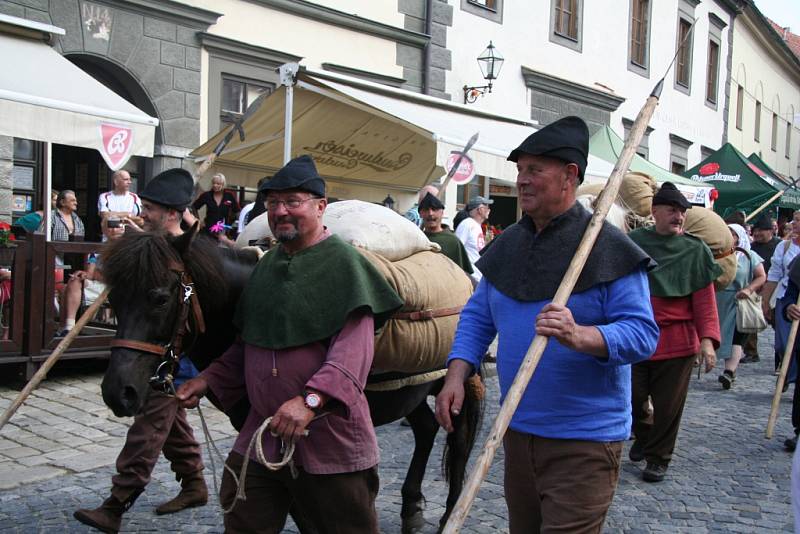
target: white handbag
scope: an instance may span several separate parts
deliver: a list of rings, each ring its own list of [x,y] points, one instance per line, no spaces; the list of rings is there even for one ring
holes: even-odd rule
[[[763,314],[762,307],[762,297],[752,292],[747,298],[741,299],[736,299],[736,328],[739,332],[748,334],[762,332],[767,326],[767,322]],[[749,281],[752,281],[753,275],[753,264],[752,257],[750,257],[750,272]]]

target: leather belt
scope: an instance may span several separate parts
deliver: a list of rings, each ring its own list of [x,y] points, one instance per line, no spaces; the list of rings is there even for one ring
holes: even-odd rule
[[[402,312],[396,313],[390,318],[396,319],[416,321],[431,320],[438,317],[442,317],[460,314],[464,305],[446,308],[429,309],[411,312]]]

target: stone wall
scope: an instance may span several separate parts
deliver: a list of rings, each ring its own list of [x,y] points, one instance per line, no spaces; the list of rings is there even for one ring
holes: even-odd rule
[[[66,35],[59,37],[53,47],[66,56],[89,57],[102,67],[104,62],[110,63],[108,72],[125,73],[118,81],[127,86],[136,85],[146,102],[134,102],[141,109],[156,114],[161,124],[157,130],[152,173],[181,164],[188,152],[200,143],[200,44],[197,33],[206,29],[215,18],[213,14],[168,1],[163,2],[159,10],[144,9],[131,2],[107,0],[103,4],[79,0],[0,0],[0,13],[16,16],[57,26],[66,30]],[[91,25],[93,20],[106,22],[110,29],[99,30]]]
[[[447,28],[453,25],[453,7],[448,4],[446,0],[433,0],[432,5],[431,39],[430,46],[430,68],[429,89],[427,93],[433,96],[450,100],[452,96],[446,92],[446,72],[452,69],[452,53],[447,47]],[[424,59],[425,49],[415,47],[407,44],[397,43],[397,64],[403,67],[403,76],[406,81],[402,88],[418,92],[423,92],[424,76]],[[398,10],[405,15],[405,29],[425,34],[425,18],[426,0],[398,0]]]
[[[13,184],[12,181],[13,155],[13,138],[6,136],[0,136],[0,220],[11,223],[11,197]]]

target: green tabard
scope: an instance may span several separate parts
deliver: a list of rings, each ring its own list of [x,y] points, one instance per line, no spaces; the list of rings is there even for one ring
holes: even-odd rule
[[[657,262],[657,266],[648,272],[648,276],[651,296],[660,297],[684,297],[706,286],[722,274],[722,269],[716,262],[711,251],[702,240],[690,234],[678,235],[662,235],[657,233],[654,226],[632,230],[627,236],[632,240]]]
[[[430,233],[426,231],[425,234],[430,241],[440,245],[443,254],[449,258],[468,274],[473,274],[473,268],[463,245],[456,235],[448,229],[444,229],[440,232]]]
[[[290,256],[280,247],[266,254],[255,268],[240,299],[233,322],[240,331],[244,342],[260,347],[277,350],[327,339],[342,329],[349,314],[360,308],[369,308],[374,316],[376,330],[404,303],[376,268],[351,246],[333,234],[315,245]]]

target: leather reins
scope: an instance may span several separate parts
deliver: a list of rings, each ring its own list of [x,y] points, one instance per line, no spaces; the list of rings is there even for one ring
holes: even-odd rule
[[[186,270],[182,262],[172,261],[169,266],[170,270],[178,275],[182,291],[178,294],[180,309],[176,319],[173,337],[168,344],[164,345],[138,340],[119,338],[113,339],[109,345],[113,348],[125,348],[156,355],[162,358],[155,373],[150,379],[150,383],[154,386],[159,386],[165,389],[170,389],[171,385],[178,362],[183,351],[184,337],[191,331],[190,318],[190,312],[194,323],[196,333],[201,334],[205,332],[205,322],[191,275]]]

